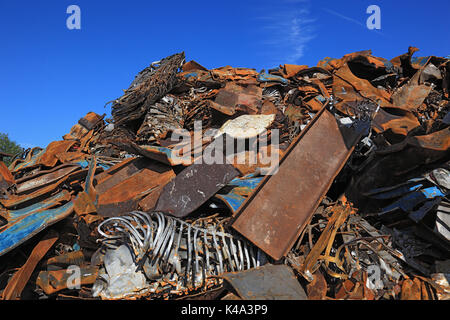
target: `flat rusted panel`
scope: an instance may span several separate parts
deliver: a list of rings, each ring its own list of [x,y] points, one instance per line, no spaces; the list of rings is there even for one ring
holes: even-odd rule
[[[237,218],[231,226],[273,258],[279,260],[287,253],[309,221],[322,198],[328,190],[334,179],[346,162],[353,149],[352,145],[356,141],[355,137],[344,137],[335,117],[328,110],[323,108],[287,151],[281,162],[279,170],[276,174],[266,177],[255,192],[241,207],[237,213]]]
[[[186,168],[165,186],[156,205],[156,210],[170,214],[177,217],[184,217],[198,208],[208,200],[216,193],[226,185],[234,178],[240,174],[231,164],[213,164],[211,165],[202,163],[192,165]]]
[[[226,273],[221,276],[231,285],[243,300],[307,300],[307,296],[302,287],[296,278],[291,268],[285,265],[275,265],[267,264],[263,266],[244,271]]]

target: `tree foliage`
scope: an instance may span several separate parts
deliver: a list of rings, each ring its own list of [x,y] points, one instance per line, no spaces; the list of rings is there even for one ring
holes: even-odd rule
[[[18,153],[23,151],[23,149],[15,142],[9,139],[8,134],[2,133],[0,133],[0,152],[6,153],[8,154],[15,155]],[[8,167],[11,161],[11,158],[8,157],[3,159],[3,160]]]

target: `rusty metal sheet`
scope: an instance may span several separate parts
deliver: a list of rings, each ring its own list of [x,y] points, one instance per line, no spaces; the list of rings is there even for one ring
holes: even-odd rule
[[[406,85],[402,86],[399,90],[392,95],[393,104],[397,106],[406,106],[412,110],[416,110],[425,100],[432,90],[432,86],[411,84]]]
[[[36,246],[31,253],[26,262],[13,276],[9,281],[7,285],[2,294],[2,300],[18,300],[22,292],[30,278],[34,270],[39,262],[45,255],[50,249],[58,239],[59,235],[55,232],[49,232]]]
[[[128,162],[125,165],[113,171],[115,173],[111,177],[103,179],[95,188],[98,194],[98,199],[96,203],[97,211],[101,216],[114,216],[137,209],[139,201],[150,194],[158,188],[168,183],[171,179],[175,177],[175,174],[171,168],[158,162],[145,158],[138,158]]]
[[[229,83],[222,89],[220,89],[213,103],[210,102],[210,106],[218,111],[223,113],[227,115],[232,115],[239,111],[247,111],[251,114],[255,114],[261,109],[262,105],[262,88],[255,86],[250,86],[244,87],[237,85],[233,83]]]
[[[185,73],[186,72],[194,70],[199,70],[208,71],[208,69],[207,69],[195,61],[193,60],[192,60],[188,62],[184,64],[183,63],[182,69]]]
[[[28,194],[35,191],[40,188],[44,187],[57,181],[77,170],[81,167],[77,165],[63,165],[57,167],[52,170],[40,172],[30,177],[25,181],[21,182],[17,181],[17,194],[20,195],[24,194]]]
[[[276,265],[266,264],[264,266],[240,272],[225,273],[221,275],[235,290],[243,300],[307,300],[306,294],[294,274],[291,268],[285,265]]]
[[[172,166],[179,165],[188,165],[192,163],[192,158],[181,157],[175,153],[172,149],[164,147],[156,146],[143,145],[139,145],[132,141],[123,139],[114,139],[109,142],[121,149],[136,155],[141,155],[147,158],[158,161],[164,164]]]
[[[15,182],[14,178],[9,170],[6,166],[1,160],[0,163],[0,196],[2,196],[2,193],[6,192],[6,188],[7,189],[15,183]]]
[[[0,202],[5,208],[10,209],[15,209],[22,208],[32,203],[35,203],[47,196],[52,194],[58,190],[64,183],[68,183],[75,180],[82,179],[87,175],[88,169],[84,169],[73,172],[54,183],[47,186],[41,188],[37,190],[32,193],[23,195],[16,195],[12,196],[8,199],[4,200],[0,200]]]
[[[403,116],[394,115],[382,109],[380,109],[377,113],[372,122],[374,130],[379,133],[390,130],[394,133],[406,136],[411,130],[420,126],[420,122],[417,119],[412,113],[405,110],[399,109],[403,114]]]
[[[177,217],[185,217],[203,204],[240,173],[231,165],[227,164],[194,164],[186,168],[171,181],[164,188],[157,203],[156,210],[171,214]]]
[[[348,159],[360,134],[356,132],[348,132],[349,136],[344,136],[342,130],[333,114],[324,107],[296,139],[291,145],[280,162],[279,170],[276,174],[267,176],[261,183],[253,195],[242,205],[232,226],[236,230],[257,246],[276,260],[282,258],[289,250],[307,224],[321,200]]]

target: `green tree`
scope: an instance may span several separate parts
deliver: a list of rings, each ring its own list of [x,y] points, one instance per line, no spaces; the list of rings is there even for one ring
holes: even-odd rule
[[[15,155],[18,153],[23,151],[23,149],[15,142],[10,140],[8,136],[8,134],[2,133],[0,133],[0,152],[8,154]],[[7,157],[3,159],[4,162],[8,167],[11,162],[11,158]]]

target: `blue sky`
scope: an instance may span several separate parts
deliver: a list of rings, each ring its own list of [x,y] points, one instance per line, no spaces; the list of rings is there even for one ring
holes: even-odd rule
[[[230,65],[234,67],[250,67],[258,70],[271,68],[284,63],[316,65],[318,61],[327,56],[339,58],[350,52],[371,49],[374,55],[390,59],[407,51],[409,44],[419,48],[418,56],[446,56],[450,54],[449,29],[450,1],[358,0],[326,1],[300,0],[157,1],[131,0],[124,1],[72,0],[10,1],[0,0],[0,34],[1,38],[0,67],[0,132],[8,133],[11,139],[25,147],[38,146],[45,147],[52,141],[61,139],[80,118],[90,111],[110,116],[110,106],[104,108],[105,103],[122,95],[137,73],[152,62],[176,52],[185,51],[187,60],[195,60],[208,68]],[[67,7],[73,4],[81,8],[81,30],[70,30],[66,27]],[[366,10],[369,5],[378,5],[381,10],[381,30],[369,30],[366,26],[367,15]]]

